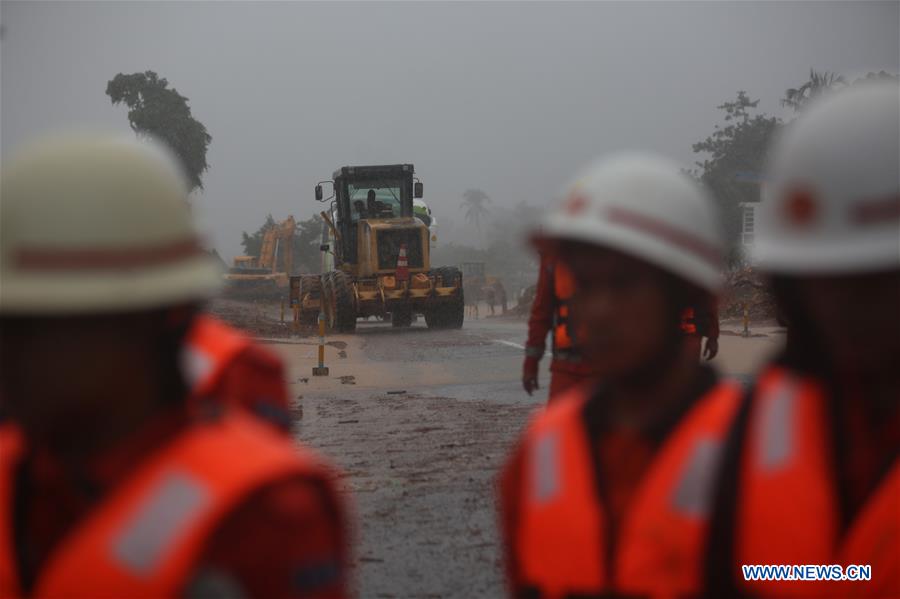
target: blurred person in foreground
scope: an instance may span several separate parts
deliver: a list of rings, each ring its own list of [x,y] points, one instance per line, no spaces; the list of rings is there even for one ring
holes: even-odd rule
[[[762,370],[742,404],[725,453],[707,560],[710,597],[900,597],[900,254],[900,87],[895,83],[862,83],[816,101],[781,133],[769,157],[766,193],[761,204],[755,255],[757,266],[769,275],[778,307],[790,323],[791,333],[785,350]],[[745,581],[742,565],[870,565],[871,581]]]
[[[591,381],[594,377],[594,371],[584,357],[582,351],[575,342],[574,324],[571,318],[571,301],[574,288],[572,277],[567,268],[554,257],[545,252],[541,252],[538,280],[529,318],[522,379],[524,389],[530,395],[539,388],[538,374],[540,361],[544,355],[547,335],[551,333],[552,355],[550,368],[551,378],[547,397],[551,402],[569,388]]]
[[[0,432],[0,596],[101,597],[244,596],[345,597],[345,513],[337,497],[333,473],[311,452],[299,447],[243,411],[224,408],[201,417],[193,412],[182,364],[185,341],[202,302],[219,288],[220,274],[200,246],[188,212],[186,187],[175,163],[162,148],[130,139],[84,136],[43,141],[14,159],[2,176],[0,214],[0,396],[6,416]]]
[[[537,242],[543,255],[570,271],[575,289],[570,300],[586,362],[597,372],[598,384],[577,386],[554,399],[529,425],[500,479],[500,506],[511,597],[684,597],[698,595],[702,578],[701,566],[712,485],[711,475],[740,396],[739,385],[719,381],[714,371],[700,362],[685,340],[680,317],[687,306],[710,305],[721,283],[722,243],[714,206],[705,192],[673,163],[653,156],[631,154],[605,159],[587,171],[567,192],[567,200],[544,221]]]

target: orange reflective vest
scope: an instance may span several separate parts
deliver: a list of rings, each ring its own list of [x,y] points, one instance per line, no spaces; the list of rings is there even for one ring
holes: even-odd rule
[[[326,468],[311,454],[297,448],[247,415],[231,414],[219,420],[193,425],[147,459],[120,485],[101,500],[94,510],[63,539],[40,571],[31,594],[36,597],[153,598],[177,596],[188,582],[210,537],[227,516],[253,494],[272,483],[301,476],[319,484],[330,485]],[[0,427],[0,557],[0,598],[22,597],[13,543],[13,480],[24,447],[17,428],[8,423]]]
[[[589,394],[580,388],[548,406],[530,425],[525,435],[519,507],[513,559],[519,578],[516,585],[544,598],[616,594],[666,598],[697,593],[701,579],[701,562],[713,476],[723,440],[741,395],[738,385],[720,383],[699,400],[676,430],[665,441],[637,491],[633,502],[624,516],[614,555],[608,554],[604,509],[598,493],[592,449],[582,415]]]
[[[253,344],[252,340],[240,331],[208,315],[202,314],[196,317],[187,336],[184,350],[185,354],[185,373],[193,395],[199,397],[206,396],[213,392],[230,364],[244,351]]]
[[[682,332],[689,335],[692,334],[697,334],[698,330],[697,328],[694,308],[688,307],[682,312],[680,325]]]
[[[210,407],[217,408],[224,403],[231,403],[249,411],[280,430],[290,430],[291,423],[288,407],[288,394],[278,358],[270,354],[242,332],[207,315],[200,315],[194,320],[183,347],[183,368],[190,390],[190,405],[196,410],[202,411]],[[228,378],[230,372],[241,371],[240,379]]]
[[[743,588],[760,597],[900,597],[900,459],[896,459],[847,530],[842,535],[834,474],[826,397],[821,386],[813,379],[798,377],[782,366],[767,368],[758,380],[741,457],[740,499],[737,503],[734,555],[735,580],[744,581],[740,565],[770,564],[803,565],[808,564],[871,565],[872,581],[808,582],[743,582]]]
[[[569,351],[575,346],[570,333],[570,302],[575,290],[575,285],[573,277],[570,272],[560,261],[556,261],[554,268],[554,293],[556,304],[553,343],[554,351]]]

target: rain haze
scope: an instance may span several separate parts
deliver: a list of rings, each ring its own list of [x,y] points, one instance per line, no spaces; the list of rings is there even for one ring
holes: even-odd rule
[[[240,231],[256,229],[266,216],[307,218],[318,210],[311,189],[340,165],[413,162],[426,187],[425,197],[443,227],[444,241],[479,242],[462,219],[461,194],[468,188],[484,189],[497,207],[522,201],[545,206],[577,169],[604,152],[632,148],[661,151],[689,167],[696,158],[690,145],[708,135],[720,118],[716,107],[743,88],[770,114],[784,114],[779,102],[787,88],[804,82],[811,68],[851,76],[874,70],[898,71],[900,2],[435,3],[141,2],[2,2],[2,137],[3,155],[34,136],[51,131],[90,127],[128,131],[125,107],[110,104],[105,85],[115,74],[153,70],[189,99],[193,114],[212,134],[203,191],[196,193],[197,211],[213,244],[226,259],[240,252]]]
[[[837,596],[900,596],[895,498],[900,492],[900,220],[900,0],[889,2],[52,2],[0,1],[0,448],[0,547],[0,595],[31,596],[623,597]],[[14,168],[10,157],[31,140],[62,131],[116,132],[128,143],[91,135],[74,144],[50,143]],[[187,205],[174,171],[134,140],[146,133],[170,142],[193,186]],[[669,162],[633,157],[586,165],[627,149],[663,154]],[[214,266],[190,227],[193,215],[222,262]],[[533,232],[544,209],[551,214],[537,239]]]

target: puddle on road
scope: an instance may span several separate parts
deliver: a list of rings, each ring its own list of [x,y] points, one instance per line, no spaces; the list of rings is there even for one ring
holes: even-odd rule
[[[419,390],[417,392],[426,392],[431,395],[466,401],[489,401],[493,403],[518,403],[539,405],[546,402],[546,389],[541,389],[532,396],[528,396],[523,389],[519,380],[498,383],[460,384],[436,387]]]

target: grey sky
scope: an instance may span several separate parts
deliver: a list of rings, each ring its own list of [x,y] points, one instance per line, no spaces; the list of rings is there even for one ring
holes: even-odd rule
[[[804,82],[810,67],[853,76],[872,70],[900,70],[900,2],[431,3],[169,2],[1,2],[0,14],[5,30],[0,53],[0,140],[4,157],[21,142],[44,132],[90,126],[127,131],[125,108],[110,106],[105,83],[119,72],[155,70],[190,99],[192,110],[213,135],[204,192],[197,201],[199,215],[225,259],[240,251],[240,230],[257,228],[267,212],[280,219],[290,213],[305,219],[321,207],[313,201],[312,186],[343,164],[414,162],[433,211],[463,239],[460,195],[468,187],[481,187],[498,203],[509,205],[520,200],[545,205],[572,173],[601,153],[621,149],[650,149],[667,154],[688,166],[694,160],[690,145],[708,134],[719,117],[715,106],[746,88],[766,112],[782,114],[778,102],[787,88]]]

